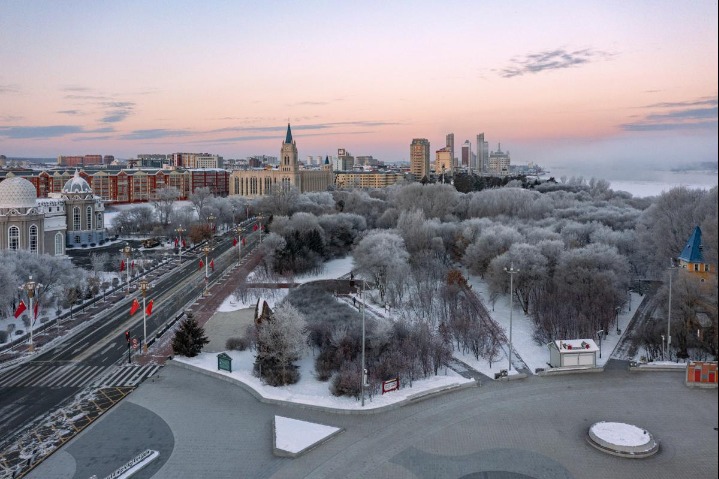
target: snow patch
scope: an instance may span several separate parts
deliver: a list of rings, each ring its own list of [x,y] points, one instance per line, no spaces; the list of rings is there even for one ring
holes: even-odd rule
[[[275,447],[280,450],[295,454],[298,454],[337,433],[342,430],[340,428],[288,418],[280,416],[275,416],[274,420],[275,426]]]

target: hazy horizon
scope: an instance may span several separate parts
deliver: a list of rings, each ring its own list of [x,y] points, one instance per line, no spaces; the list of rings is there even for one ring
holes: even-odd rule
[[[208,152],[235,159],[255,155],[277,156],[289,120],[301,157],[335,155],[338,148],[388,162],[407,161],[412,138],[428,138],[432,153],[445,145],[445,134],[455,133],[455,157],[466,139],[476,151],[476,135],[483,132],[491,150],[510,150],[513,163],[567,166],[630,173],[705,161],[717,163],[717,33],[717,5],[713,2],[536,2],[517,4],[495,1],[364,3],[359,6],[312,1],[277,5],[248,2],[173,2],[170,9],[160,3],[98,1],[78,4],[47,2],[16,2],[2,5],[0,62],[7,67],[0,74],[0,153],[10,157],[51,157],[81,154],[110,154],[124,159],[141,153]]]

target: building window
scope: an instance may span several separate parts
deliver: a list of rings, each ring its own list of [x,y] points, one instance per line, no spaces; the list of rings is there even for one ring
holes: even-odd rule
[[[55,255],[62,255],[63,253],[63,245],[64,241],[62,233],[56,233],[55,238]]]
[[[76,206],[73,209],[73,230],[77,231],[81,230],[81,221],[80,208]]]
[[[19,228],[15,226],[11,226],[8,230],[8,249],[13,250],[19,250]]]
[[[103,229],[103,215],[101,212],[97,212],[96,215],[96,228],[99,230]]]
[[[86,209],[86,229],[91,231],[92,227],[92,209],[89,205]]]
[[[75,235],[74,239],[74,243],[76,244],[80,244],[81,240],[81,239],[80,235]]]
[[[38,252],[38,229],[36,225],[31,225],[29,231],[29,242],[30,250],[33,254]]]

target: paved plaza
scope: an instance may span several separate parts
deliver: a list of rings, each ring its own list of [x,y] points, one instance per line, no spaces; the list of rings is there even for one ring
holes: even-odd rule
[[[455,478],[478,479],[611,478],[652,479],[682,477],[717,478],[717,391],[685,388],[682,373],[631,373],[620,367],[608,368],[604,373],[530,378],[523,380],[493,383],[427,399],[401,408],[372,414],[327,413],[295,406],[263,404],[237,385],[168,363],[156,379],[146,381],[129,397],[26,476],[37,479],[105,477],[144,449],[160,450],[160,457],[133,478],[276,478],[387,478],[402,479]],[[585,442],[588,427],[601,420],[632,423],[650,431],[661,442],[658,455],[642,460],[613,457],[595,449]],[[272,418],[277,415],[345,428],[343,433],[297,459],[272,456]]]

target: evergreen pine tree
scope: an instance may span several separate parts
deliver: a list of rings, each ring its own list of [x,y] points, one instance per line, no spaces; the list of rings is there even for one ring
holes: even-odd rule
[[[172,345],[175,354],[191,357],[197,356],[205,345],[209,343],[209,339],[205,336],[204,328],[198,325],[192,312],[188,311],[186,314],[187,317],[181,322],[180,327],[173,338]]]

